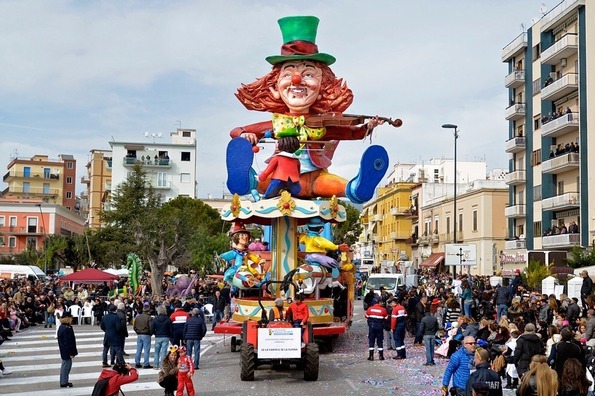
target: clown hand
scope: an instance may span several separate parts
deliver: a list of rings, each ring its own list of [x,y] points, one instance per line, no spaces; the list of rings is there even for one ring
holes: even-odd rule
[[[386,122],[385,121],[378,118],[378,116],[376,116],[370,120],[367,124],[365,124],[366,129],[371,132],[375,127],[382,125]]]
[[[348,252],[350,250],[349,245],[348,245],[344,243],[343,243],[339,245],[339,250],[342,252]]]

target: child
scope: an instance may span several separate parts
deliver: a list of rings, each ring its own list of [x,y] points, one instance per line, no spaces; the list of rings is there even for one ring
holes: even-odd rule
[[[178,385],[177,389],[176,396],[183,396],[185,387],[187,391],[189,396],[195,396],[195,393],[192,380],[192,376],[194,373],[194,365],[192,359],[187,355],[186,351],[186,347],[183,346],[178,349],[179,356],[178,361]]]
[[[279,138],[277,145],[278,152],[271,159],[266,169],[259,175],[258,180],[264,182],[270,175],[272,179],[264,195],[264,199],[276,197],[282,189],[289,191],[292,196],[297,196],[301,190],[301,186],[299,182],[300,174],[300,162],[299,157],[294,154],[300,147],[300,143],[297,137],[296,129],[293,129],[285,135],[278,134]]]

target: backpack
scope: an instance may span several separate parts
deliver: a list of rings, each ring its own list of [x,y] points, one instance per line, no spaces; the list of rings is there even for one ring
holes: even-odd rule
[[[104,378],[106,379],[101,379],[97,381],[93,389],[92,394],[91,396],[106,396],[106,393],[109,382],[109,378]]]

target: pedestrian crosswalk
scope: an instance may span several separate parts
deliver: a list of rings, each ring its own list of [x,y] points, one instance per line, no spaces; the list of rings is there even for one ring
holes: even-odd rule
[[[7,396],[39,396],[40,391],[46,396],[90,395],[102,368],[103,333],[98,326],[83,325],[74,327],[79,355],[73,361],[72,370],[69,378],[75,387],[59,388],[59,375],[61,362],[55,329],[45,329],[41,327],[34,327],[14,335],[11,340],[0,345],[0,357],[6,369],[13,374],[0,376],[0,394]],[[163,395],[163,389],[157,384],[158,369],[139,369],[139,380],[121,387],[126,396],[143,393],[143,396]],[[129,330],[130,336],[126,339],[125,350],[129,355],[124,359],[133,366],[136,349],[136,335],[130,325]],[[201,343],[201,357],[213,346],[223,341],[223,337],[209,331]],[[150,363],[153,364],[153,338]],[[199,370],[194,374],[199,376]]]

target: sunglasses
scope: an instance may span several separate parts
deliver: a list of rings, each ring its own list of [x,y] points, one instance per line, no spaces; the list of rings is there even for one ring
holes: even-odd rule
[[[475,345],[478,343],[474,342],[467,342],[464,344],[469,345]]]

